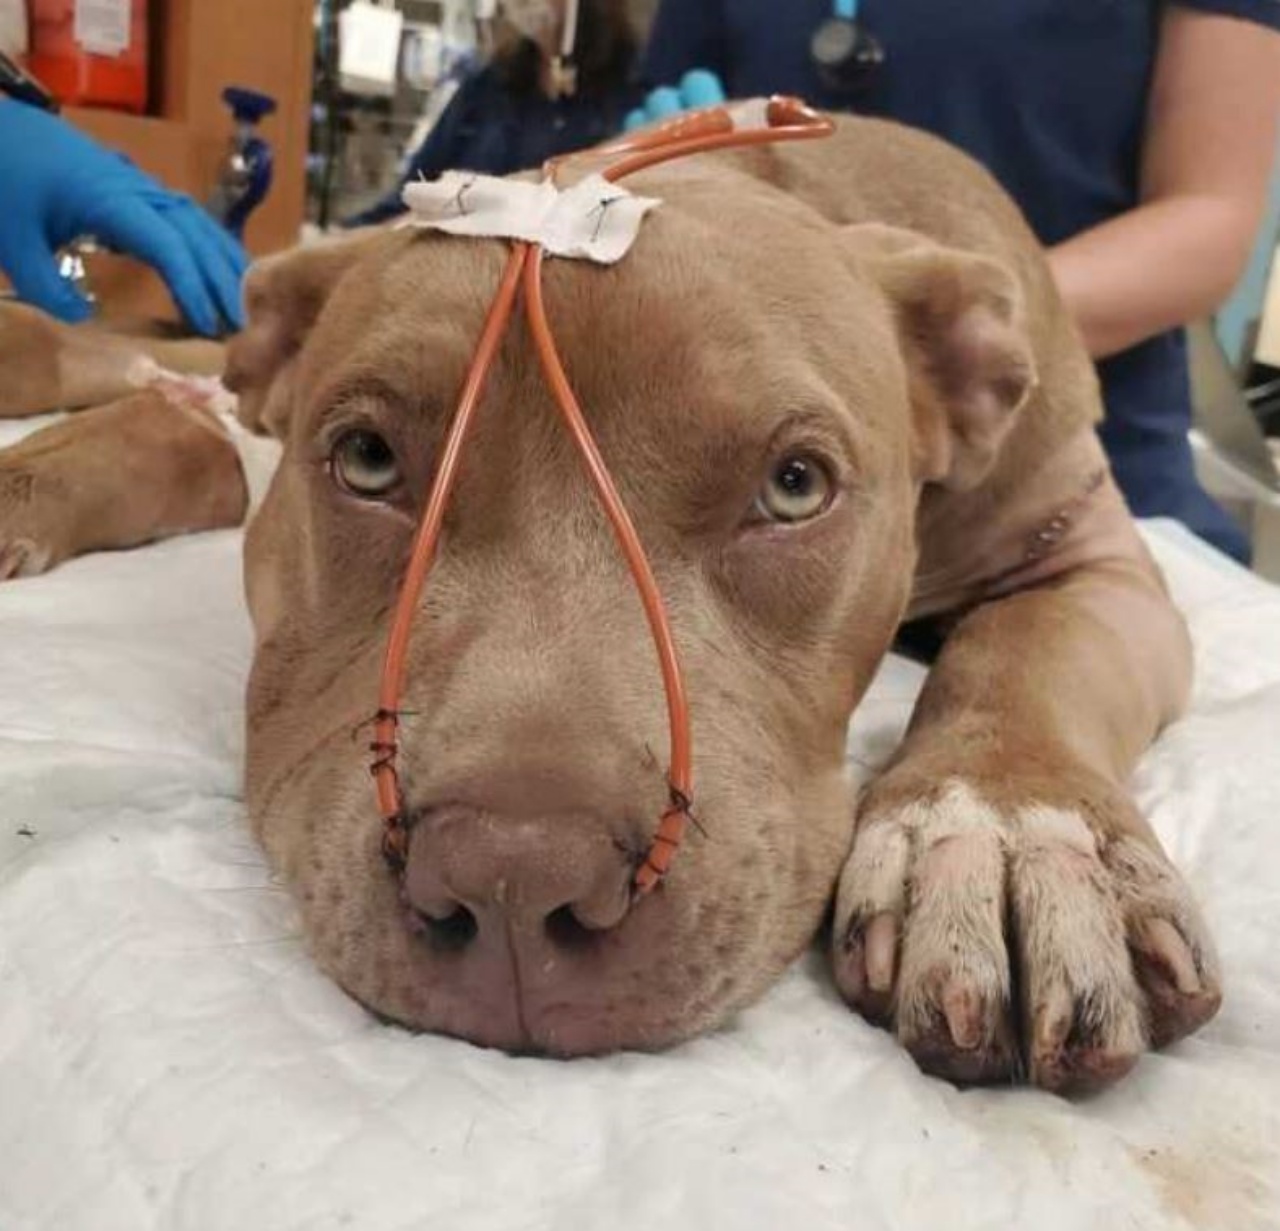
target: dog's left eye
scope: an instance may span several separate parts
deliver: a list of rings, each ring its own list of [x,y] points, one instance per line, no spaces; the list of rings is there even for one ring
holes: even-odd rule
[[[809,454],[789,454],[777,460],[756,499],[756,509],[761,516],[773,522],[794,523],[810,520],[826,510],[834,497],[835,484],[824,464]]]
[[[353,429],[345,432],[337,439],[330,453],[329,465],[331,473],[340,485],[351,494],[368,499],[375,499],[385,495],[400,482],[401,475],[399,466],[392,448],[382,436],[368,429]]]

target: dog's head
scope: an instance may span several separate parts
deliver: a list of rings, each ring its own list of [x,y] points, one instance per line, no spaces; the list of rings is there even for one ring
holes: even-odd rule
[[[996,265],[884,227],[833,228],[788,201],[721,198],[694,180],[649,220],[631,256],[612,269],[549,261],[545,281],[549,316],[571,379],[644,543],[665,597],[692,701],[695,824],[663,885],[633,905],[628,887],[667,799],[665,707],[656,659],[635,589],[545,387],[518,317],[493,370],[412,634],[398,764],[412,825],[407,873],[399,884],[384,864],[369,774],[369,730],[388,626],[441,443],[506,254],[502,244],[402,231],[371,235],[277,258],[250,275],[248,331],[233,345],[228,374],[247,416],[284,440],[284,460],[246,542],[247,587],[257,638],[248,709],[248,792],[254,827],[295,891],[318,959],[356,997],[388,1018],[494,1045],[571,1053],[665,1045],[714,1024],[765,989],[815,934],[851,840],[853,815],[843,760],[847,719],[890,643],[908,598],[915,559],[914,510],[924,485],[979,482],[1031,377],[1014,281]]]

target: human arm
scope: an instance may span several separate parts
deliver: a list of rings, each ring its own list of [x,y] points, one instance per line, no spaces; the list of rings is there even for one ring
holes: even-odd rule
[[[1053,247],[1049,255],[1054,275],[1094,357],[1101,358],[1212,312],[1225,299],[1242,272],[1262,220],[1280,125],[1280,33],[1261,24],[1173,3],[1165,9],[1149,102],[1141,168],[1141,201],[1136,208]]]
[[[248,262],[241,246],[188,197],[165,189],[123,157],[99,145],[60,118],[25,103],[0,99],[0,243],[0,267],[23,299],[64,320],[77,321],[89,316],[89,305],[56,271],[55,252],[81,235],[92,235],[103,245],[152,265],[165,281],[180,309],[196,330],[209,336],[219,333],[224,325],[241,326],[240,281]]]

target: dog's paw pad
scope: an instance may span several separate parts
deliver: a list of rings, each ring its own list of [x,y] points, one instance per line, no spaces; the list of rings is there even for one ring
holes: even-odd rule
[[[890,1017],[898,943],[898,920],[895,914],[885,911],[874,915],[870,920],[853,922],[847,930],[843,942],[836,947],[833,957],[834,973],[837,985],[845,999],[869,1020],[879,1024],[885,1024]]]
[[[1163,1047],[1196,1031],[1217,1013],[1222,998],[1219,966],[1211,936],[1184,881],[1170,865],[1146,847],[1128,838],[1112,844],[1104,854],[1126,916],[1128,941],[1135,974],[1146,998],[1148,1029],[1153,1047]]]
[[[893,1025],[899,1038],[924,1069],[965,1082],[1005,1080],[1017,1069],[1017,1050],[1009,1024],[1010,974],[1003,932],[1004,827],[998,816],[963,785],[954,784],[935,798],[884,809],[861,829],[841,882],[836,921],[845,920],[843,954],[836,950],[836,980],[847,1000],[872,1021]]]
[[[1009,893],[1024,1007],[1023,1025],[1029,1076],[1036,1084],[1058,1091],[1087,1090],[1108,1084],[1129,1070],[1146,1046],[1141,996],[1129,959],[1122,908],[1099,855],[1097,839],[1082,816],[1071,810],[1029,805],[1017,816],[1017,839],[1010,862]]]
[[[1006,1082],[1017,1076],[1021,1067],[1011,1019],[1007,990],[989,979],[982,981],[948,972],[937,975],[929,987],[915,990],[916,1002],[898,1023],[898,1037],[923,1070],[962,1084]]]
[[[49,549],[41,547],[28,537],[6,540],[0,539],[0,581],[32,576],[46,571],[50,566],[53,554]]]
[[[954,782],[924,798],[875,806],[860,828],[840,882],[836,913],[835,973],[838,985],[851,1004],[871,1020],[889,1026],[924,1069],[960,1082],[1004,1081],[1024,1075],[1044,1088],[1062,1092],[1086,1091],[1110,1084],[1132,1068],[1145,1048],[1183,1036],[1213,1015],[1220,997],[1213,948],[1182,880],[1156,848],[1134,838],[1100,842],[1086,812],[1027,803],[999,813],[966,784]],[[1098,809],[1129,805],[1099,796]]]
[[[64,547],[75,518],[74,503],[63,482],[49,479],[20,458],[12,457],[27,444],[23,442],[0,451],[0,582],[46,572],[68,555]]]

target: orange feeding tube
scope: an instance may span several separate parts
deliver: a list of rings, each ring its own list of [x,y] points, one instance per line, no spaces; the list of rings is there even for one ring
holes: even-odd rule
[[[665,876],[683,840],[692,804],[692,740],[687,697],[677,650],[656,578],[566,375],[545,311],[541,278],[543,249],[525,242],[515,242],[485,322],[443,449],[424,515],[416,535],[388,637],[371,749],[378,810],[384,822],[383,851],[392,869],[403,872],[408,853],[409,829],[397,773],[399,709],[412,624],[438,545],[441,526],[455,482],[465,441],[483,395],[489,372],[512,317],[518,292],[523,288],[525,313],[542,372],[614,533],[638,591],[656,649],[666,697],[670,738],[668,778],[669,801],[632,883],[637,896],[650,892]],[[764,107],[765,126],[741,129],[725,106],[696,112],[578,157],[619,159],[602,174],[611,181],[673,158],[729,147],[828,136],[833,123],[795,99],[773,98]],[[564,159],[549,163],[544,172],[551,180]]]

